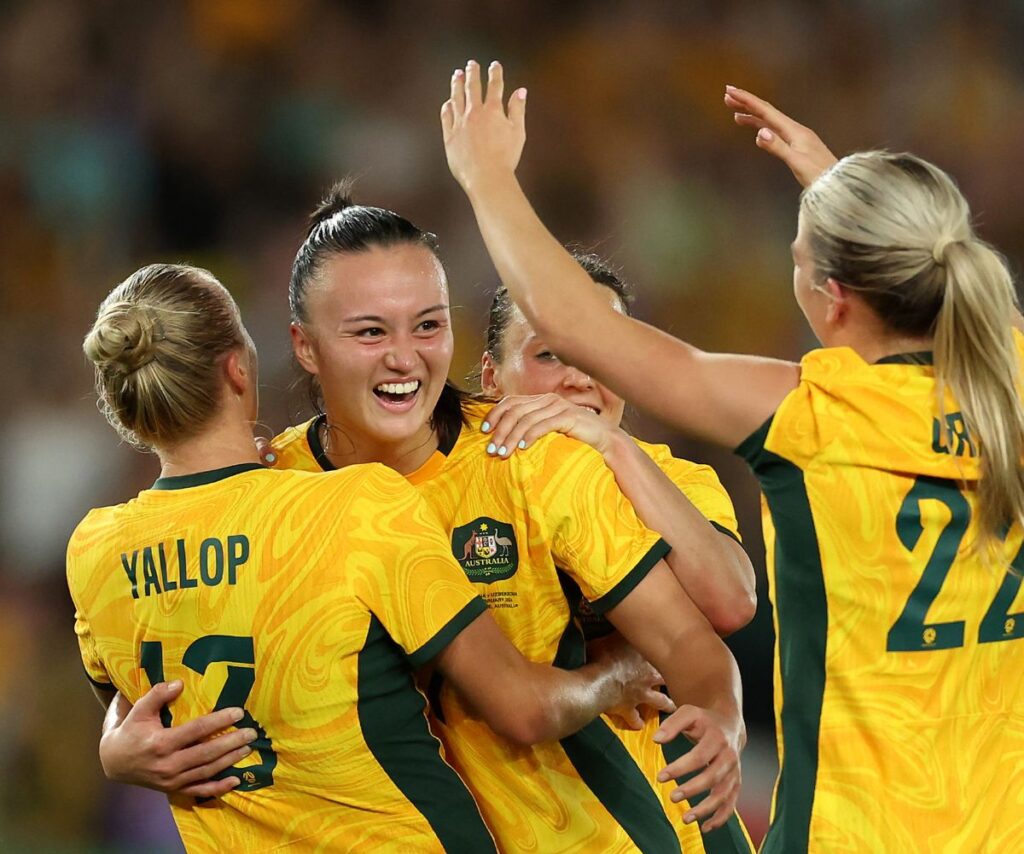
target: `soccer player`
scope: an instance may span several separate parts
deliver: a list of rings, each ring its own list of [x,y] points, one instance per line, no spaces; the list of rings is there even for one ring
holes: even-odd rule
[[[642,524],[598,452],[568,437],[551,434],[508,462],[494,459],[484,452],[489,439],[478,427],[489,406],[472,403],[447,380],[453,349],[446,280],[433,237],[394,212],[354,204],[340,186],[320,206],[294,263],[290,289],[293,345],[298,361],[311,377],[313,397],[322,413],[273,440],[276,467],[321,472],[370,461],[384,462],[407,478],[442,520],[453,553],[508,637],[529,660],[574,669],[586,660],[585,639],[568,602],[582,594],[660,671],[686,719],[686,733],[696,744],[682,761],[694,776],[693,791],[710,793],[684,817],[717,828],[732,814],[739,784],[739,754],[744,738],[737,671],[732,656],[662,560],[669,549],[659,535]],[[680,850],[677,834],[645,776],[601,718],[561,741],[526,747],[491,731],[447,679],[432,686],[436,724],[454,764],[472,791],[502,850],[631,852]]]
[[[491,452],[502,458],[532,444],[544,434],[557,430],[597,449],[645,525],[659,532],[674,547],[665,560],[679,581],[719,634],[730,634],[751,620],[756,606],[753,569],[740,541],[732,502],[712,468],[674,457],[668,447],[640,442],[620,428],[626,402],[603,385],[558,358],[530,326],[502,286],[492,299],[479,381],[484,395],[504,401],[487,415]],[[657,783],[657,772],[680,755],[681,739],[667,745],[657,745],[653,737],[659,726],[659,716],[644,715],[642,729],[623,728],[614,717],[608,721],[657,791],[678,832],[683,851],[751,851],[752,845],[738,815],[703,838],[698,826],[679,820],[691,808],[687,801],[676,803],[670,799],[675,783]],[[629,314],[631,291],[617,272],[595,254],[573,254],[615,310]],[[615,630],[606,619],[595,615],[581,596],[572,604],[588,640],[606,636]]]
[[[749,461],[764,490],[770,579],[777,633],[776,700],[781,769],[765,851],[1002,851],[1016,848],[1024,835],[1024,685],[1020,677],[1024,615],[1021,602],[1024,422],[1019,375],[1024,344],[1011,280],[1003,261],[971,229],[968,205],[948,175],[914,155],[873,152],[848,155],[815,179],[802,195],[794,247],[794,296],[822,346],[796,364],[758,357],[706,353],[615,311],[535,215],[514,176],[524,141],[525,92],[515,92],[505,113],[500,66],[492,66],[486,100],[476,63],[454,74],[441,119],[449,166],[470,200],[487,247],[511,296],[553,351],[684,432],[734,448]],[[672,382],[649,383],[651,365]]]
[[[83,346],[94,366],[102,409],[123,438],[159,454],[161,477],[129,503],[92,510],[75,530],[68,547],[67,570],[83,663],[100,700],[107,703],[117,689],[130,701],[173,674],[186,689],[161,715],[164,726],[209,710],[225,710],[223,724],[238,726],[253,743],[228,771],[240,784],[222,799],[203,802],[181,795],[172,798],[172,811],[188,851],[312,850],[495,851],[494,842],[469,791],[447,763],[427,726],[424,699],[414,684],[412,668],[432,661],[476,716],[514,745],[554,739],[574,733],[609,705],[647,695],[645,665],[629,654],[571,672],[527,662],[509,643],[451,555],[448,539],[425,504],[403,478],[384,466],[357,466],[329,476],[268,470],[260,464],[250,429],[257,413],[256,355],[233,300],[210,273],[190,266],[152,265],[136,272],[108,295]]]

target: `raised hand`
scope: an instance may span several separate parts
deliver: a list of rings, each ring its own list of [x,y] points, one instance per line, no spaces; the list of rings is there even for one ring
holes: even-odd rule
[[[726,106],[734,111],[734,119],[738,125],[757,128],[756,145],[786,163],[802,187],[807,187],[821,174],[838,160],[814,131],[800,124],[764,100],[746,91],[733,86],[727,86],[724,98]]]
[[[577,405],[553,393],[539,395],[506,397],[489,412],[481,429],[492,437],[487,452],[507,460],[517,450],[525,449],[547,433],[560,432],[587,444],[603,454],[609,447],[613,433],[618,429],[592,411]]]
[[[492,174],[504,175],[515,173],[525,142],[525,105],[526,91],[523,87],[513,92],[506,107],[503,101],[504,84],[502,65],[494,61],[489,65],[486,95],[481,78],[482,69],[476,61],[470,59],[464,70],[458,69],[452,74],[450,99],[442,105],[441,119],[446,155],[450,171],[466,192],[485,181]]]
[[[232,776],[217,780],[210,779],[216,774],[234,765],[252,752],[250,744],[258,734],[252,729],[224,731],[238,722],[244,714],[241,708],[226,708],[177,726],[165,728],[160,719],[161,708],[182,693],[182,682],[156,684],[133,706],[118,693],[109,708],[100,745],[101,764],[108,779],[150,788],[166,793],[210,798],[224,795],[239,784],[239,778]]]
[[[705,832],[723,825],[735,810],[741,782],[740,754],[745,742],[745,731],[730,723],[727,717],[711,710],[690,705],[683,705],[664,722],[654,737],[658,743],[666,743],[682,734],[696,745],[686,754],[669,765],[658,774],[658,782],[665,782],[692,774],[696,774],[674,790],[669,797],[676,802],[687,799],[706,791],[708,795],[684,816],[684,822],[701,821],[701,827]]]

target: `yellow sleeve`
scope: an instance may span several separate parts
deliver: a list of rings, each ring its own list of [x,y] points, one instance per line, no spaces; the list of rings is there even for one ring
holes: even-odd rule
[[[595,613],[602,614],[619,603],[671,549],[658,534],[645,527],[620,489],[600,454],[584,444],[560,435],[550,435],[535,446],[530,460],[537,466],[533,473],[534,487],[530,512],[542,513],[548,530],[555,562],[575,580]]]
[[[377,508],[372,523],[379,541],[379,562],[360,595],[394,641],[405,651],[414,667],[435,657],[465,628],[488,608],[477,594],[453,556],[450,544],[439,521],[416,491],[399,475],[381,466],[367,487],[374,491],[373,502]]]
[[[78,537],[76,531],[68,545],[66,560],[67,579],[72,599],[75,605],[75,633],[77,637],[81,656],[86,675],[90,682],[100,689],[115,690],[111,679],[100,657],[86,612],[81,603],[81,592],[78,581],[79,559]]]
[[[696,508],[716,529],[742,543],[732,501],[712,467],[673,457],[666,447],[664,453],[651,453],[659,448],[640,443],[640,446]]]

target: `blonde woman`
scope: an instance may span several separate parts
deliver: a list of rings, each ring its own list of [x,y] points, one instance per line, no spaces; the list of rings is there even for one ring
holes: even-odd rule
[[[477,63],[456,72],[441,117],[449,168],[468,195],[492,259],[515,302],[555,353],[680,430],[734,448],[749,462],[764,491],[770,582],[776,622],[776,702],[781,769],[765,851],[1012,851],[1024,836],[1024,606],[1021,601],[1024,421],[1019,381],[1022,343],[1012,282],[1002,259],[972,231],[968,204],[945,172],[913,155],[872,152],[847,156],[813,180],[802,195],[793,253],[795,298],[822,346],[796,364],[769,358],[707,353],[614,310],[533,212],[514,175],[525,139],[525,90],[515,91],[504,109],[501,66],[491,65],[486,99]],[[804,168],[805,138],[790,146],[791,165]],[[783,127],[770,128],[761,143],[778,143]],[[488,419],[501,430],[502,407]]]

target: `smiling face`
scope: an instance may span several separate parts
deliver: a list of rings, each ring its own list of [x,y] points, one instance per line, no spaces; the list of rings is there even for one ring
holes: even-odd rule
[[[579,370],[562,362],[546,345],[516,306],[502,338],[500,347],[501,361],[497,362],[490,353],[485,353],[482,360],[481,383],[485,393],[493,397],[554,393],[575,404],[589,408],[617,427],[621,421],[625,405],[624,400]],[[623,306],[617,295],[608,288],[600,286],[616,311],[624,312]]]
[[[308,322],[292,325],[293,346],[301,366],[320,379],[329,425],[342,433],[356,449],[394,458],[419,447],[432,451],[437,445],[429,422],[448,375],[453,351],[446,276],[438,258],[422,244],[403,243],[356,252],[335,253],[325,261],[315,284],[310,288],[307,304]]]

